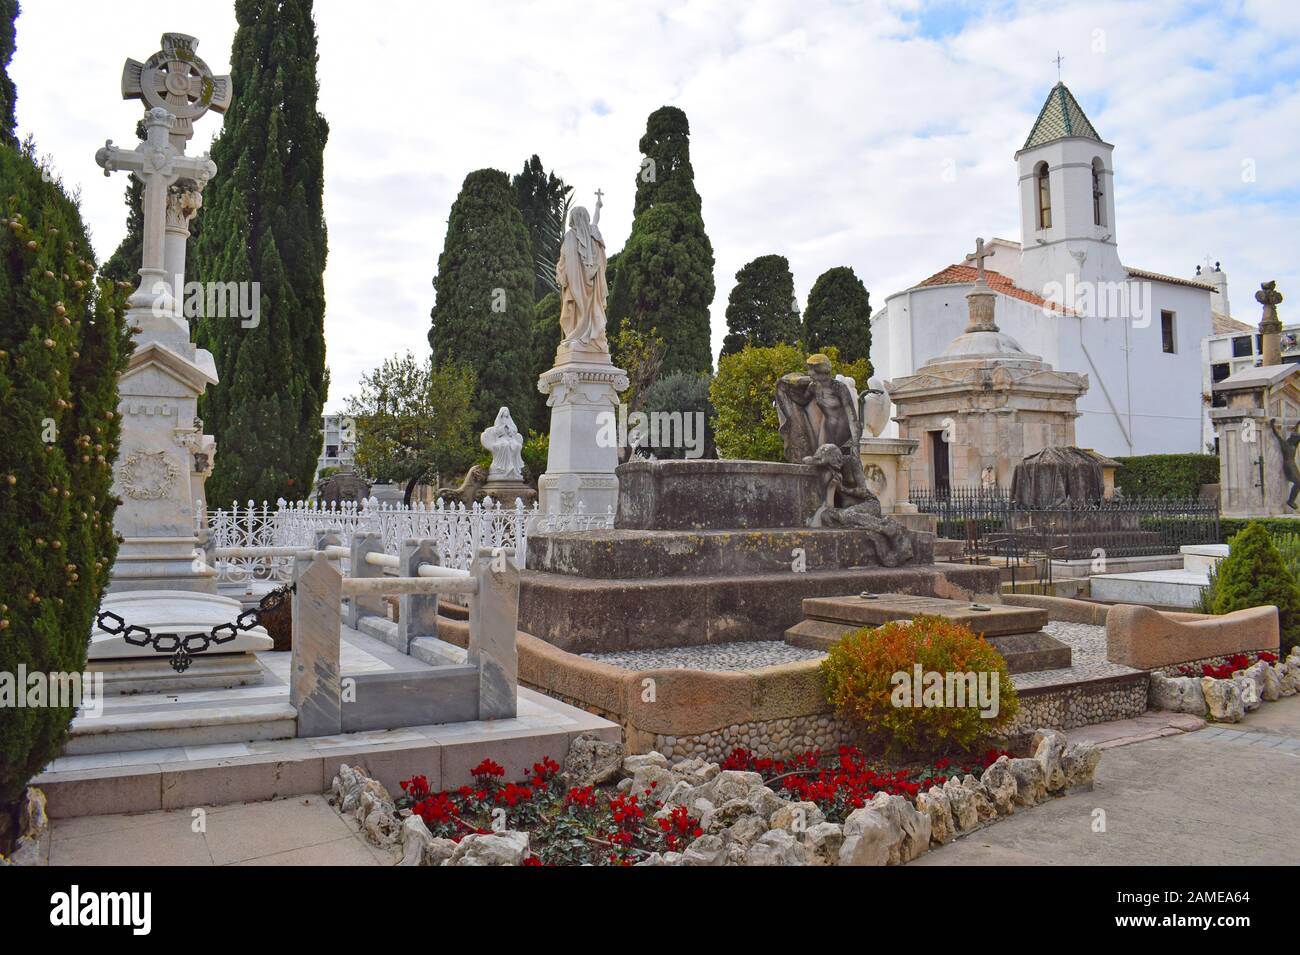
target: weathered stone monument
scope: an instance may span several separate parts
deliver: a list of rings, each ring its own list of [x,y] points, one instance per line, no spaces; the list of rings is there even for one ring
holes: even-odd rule
[[[853,399],[845,382],[832,378],[825,356],[812,356],[809,375],[789,375],[777,384],[776,394],[787,463],[735,460],[633,460],[619,467],[620,492],[614,530],[537,532],[530,536],[525,574],[521,581],[520,628],[572,653],[777,639],[802,617],[801,602],[806,598],[881,589],[943,597],[993,592],[998,584],[996,569],[933,564],[934,535],[905,527],[885,514],[865,480],[858,452],[859,433]]]
[[[1211,409],[1210,415],[1219,439],[1221,511],[1224,517],[1300,516],[1300,466],[1295,457],[1300,437],[1300,365],[1281,362],[1279,339],[1282,327],[1276,308],[1284,300],[1274,281],[1264,282],[1255,297],[1263,307],[1260,329],[1264,364],[1238,372],[1213,385],[1215,394],[1224,396],[1225,406]]]
[[[887,437],[884,433],[890,421],[892,401],[883,381],[873,376],[858,400],[862,432],[859,443],[859,455],[867,486],[879,500],[883,512],[911,529],[935,532],[938,517],[919,514],[917,506],[909,502],[910,485],[908,468],[905,459],[915,453],[920,443],[916,438]]]
[[[128,299],[127,325],[136,329],[135,350],[120,381],[122,433],[113,491],[122,499],[114,524],[123,541],[112,574],[111,591],[166,589],[215,592],[214,572],[199,558],[195,504],[204,502],[203,487],[216,450],[197,416],[197,400],[206,387],[218,381],[212,354],[195,347],[181,307],[188,225],[200,207],[203,188],[217,171],[209,156],[187,157],[184,149],[193,132],[193,123],[210,109],[223,113],[230,103],[230,77],[215,76],[194,52],[198,41],[182,33],[164,34],[160,50],[143,63],[128,58],[122,76],[122,97],[145,101],[145,140],[132,150],[107,143],[94,157],[106,173],[125,170],[143,183],[140,285]]]
[[[204,486],[216,448],[197,415],[197,398],[218,379],[212,354],[193,345],[183,309],[185,249],[191,220],[200,207],[203,188],[217,171],[207,154],[192,158],[184,154],[195,121],[211,109],[224,113],[231,100],[230,77],[216,76],[194,52],[198,41],[183,33],[166,33],[160,50],[143,63],[128,58],[122,75],[122,97],[145,101],[145,140],[132,150],[106,143],[94,157],[106,174],[126,170],[143,183],[141,283],[128,299],[127,324],[135,333],[135,349],[119,382],[122,431],[113,490],[122,500],[113,523],[123,539],[88,654],[90,664],[123,690],[167,689],[199,685],[231,685],[261,681],[261,672],[252,653],[272,648],[272,641],[260,626],[241,630],[233,625],[242,609],[238,601],[216,595],[215,572],[202,557],[199,522],[204,504]],[[203,637],[222,625],[232,632],[218,641]],[[170,654],[177,672],[193,669],[181,678],[167,667]],[[189,658],[212,644],[219,649]]]
[[[541,375],[537,384],[552,412],[546,473],[537,481],[541,511],[550,514],[567,514],[582,510],[588,514],[606,513],[618,502],[617,443],[601,438],[618,430],[609,426],[617,412],[618,394],[629,386],[626,372],[613,365],[606,336],[606,250],[598,225],[603,195],[598,189],[594,219],[583,206],[572,209],[555,271],[561,298],[560,324],[562,336],[553,368]]]
[[[506,506],[513,506],[518,499],[526,504],[531,503],[537,493],[523,478],[524,465],[522,454],[524,440],[513,420],[508,408],[501,407],[493,424],[481,432],[480,441],[483,448],[491,453],[492,457],[487,479],[482,488],[482,494]]]
[[[978,263],[978,280],[967,295],[969,319],[965,332],[952,341],[941,355],[921,366],[914,375],[894,379],[887,384],[902,438],[919,441],[919,451],[908,459],[909,482],[942,492],[953,486],[1008,485],[1015,465],[1029,455],[1048,447],[1074,445],[1078,399],[1088,389],[1088,375],[1057,371],[1039,357],[1026,353],[1017,341],[999,331],[995,318],[997,295],[985,282],[983,260],[988,256],[981,238],[968,260]]]

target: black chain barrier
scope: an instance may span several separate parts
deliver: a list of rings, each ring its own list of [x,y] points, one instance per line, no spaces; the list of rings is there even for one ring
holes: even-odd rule
[[[153,633],[149,628],[136,625],[128,625],[121,616],[111,611],[104,611],[97,614],[96,622],[99,628],[110,635],[122,635],[125,641],[131,645],[143,647],[152,645],[156,652],[170,654],[169,664],[177,673],[183,673],[190,667],[193,655],[206,651],[214,644],[221,645],[234,640],[239,634],[260,626],[262,615],[280,609],[289,594],[296,592],[296,585],[290,585],[287,589],[279,588],[264,595],[255,608],[241,612],[234,622],[216,625],[207,632],[192,633],[184,636],[174,632]]]

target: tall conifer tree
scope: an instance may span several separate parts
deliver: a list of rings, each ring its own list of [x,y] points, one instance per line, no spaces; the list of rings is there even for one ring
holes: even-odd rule
[[[0,143],[0,448],[4,449],[0,478],[0,673],[80,673],[84,669],[89,634],[118,548],[112,522],[118,501],[112,495],[113,466],[119,437],[118,380],[131,350],[123,313],[124,289],[95,283],[93,251],[75,201],[35,161],[33,148]],[[60,751],[74,709],[51,700],[48,705],[0,706],[0,814],[17,798],[26,782]]]
[[[840,358],[847,363],[869,358],[871,336],[870,319],[872,311],[868,291],[851,267],[840,266],[829,269],[818,278],[810,291],[804,317],[804,338],[807,349],[812,352],[821,351],[831,346],[838,348]]]
[[[15,22],[20,10],[17,0],[0,0],[0,141],[13,145],[16,141],[16,114],[15,110],[16,94],[15,86],[7,71],[16,47],[16,29]]]
[[[501,406],[508,406],[519,429],[525,432],[532,423],[536,379],[533,375],[534,284],[529,237],[507,174],[496,169],[482,169],[469,173],[451,209],[445,242],[434,281],[435,296],[429,340],[436,366],[452,361],[470,366],[477,375],[478,389],[475,402],[479,429],[492,422]]]
[[[323,206],[323,153],[329,128],[317,108],[317,44],[311,0],[235,0],[237,27],[230,60],[234,99],[211,153],[219,172],[205,193],[193,278],[205,282],[260,282],[260,315],[255,328],[236,317],[205,316],[198,324],[198,343],[214,354],[221,383],[208,389],[200,408],[205,423],[217,439],[217,456],[207,490],[210,501],[290,499],[307,495],[320,451],[321,412],[328,384],[325,362],[323,277],[327,246]]]
[[[758,257],[745,265],[736,274],[736,284],[730,293],[726,316],[729,332],[724,340],[722,355],[737,353],[746,346],[769,347],[778,344],[799,345],[801,333],[800,319],[794,296],[794,282],[788,261],[784,256],[772,254]]]
[[[704,372],[712,370],[709,309],[715,292],[713,251],[701,215],[701,200],[695,186],[689,155],[689,123],[683,110],[666,106],[651,114],[639,146],[644,157],[637,178],[634,219],[630,238],[618,257],[610,303],[610,325],[626,322],[644,336],[652,332],[668,345],[661,373],[667,375],[677,371]]]

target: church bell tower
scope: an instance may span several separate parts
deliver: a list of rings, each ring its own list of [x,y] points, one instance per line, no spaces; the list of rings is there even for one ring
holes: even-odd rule
[[[1117,254],[1113,190],[1112,146],[1102,140],[1065,84],[1058,82],[1050,91],[1023,147],[1016,154],[1019,178],[1022,253],[1019,285],[1032,291],[1041,291],[1050,282],[1064,282],[1066,274],[1074,274],[1076,281],[1123,281],[1125,274]]]

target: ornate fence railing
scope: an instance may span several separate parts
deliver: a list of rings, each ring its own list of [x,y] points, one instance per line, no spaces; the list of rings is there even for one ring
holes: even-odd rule
[[[565,515],[541,514],[536,504],[526,508],[518,499],[513,507],[490,501],[466,507],[463,503],[404,506],[378,503],[372,499],[363,503],[327,504],[279,501],[275,504],[250,502],[205,512],[208,542],[210,548],[282,547],[312,548],[317,532],[336,531],[344,545],[357,532],[379,533],[386,553],[397,555],[402,541],[416,538],[436,540],[440,565],[468,571],[479,548],[509,547],[515,551],[517,567],[525,566],[528,531],[589,530],[613,527],[613,513],[590,515],[580,510]],[[243,583],[255,580],[286,582],[292,577],[292,557],[249,556],[216,558],[215,562],[219,582]]]
[[[1219,512],[1218,501],[1120,498],[1092,503],[1028,509],[1015,503],[1005,488],[954,488],[941,495],[923,487],[913,489],[908,498],[923,513],[937,515],[939,537],[966,540],[968,549],[993,555],[1026,556],[1036,554],[1059,560],[1098,559],[1176,554],[1182,545],[1216,543],[1219,539]]]

